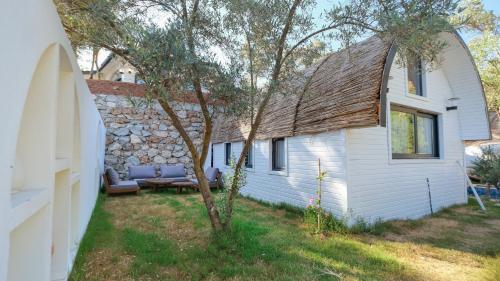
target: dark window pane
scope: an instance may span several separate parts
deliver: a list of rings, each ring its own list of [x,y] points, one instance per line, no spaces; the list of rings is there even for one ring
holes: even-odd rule
[[[409,56],[407,64],[407,86],[408,94],[423,96],[422,88],[423,84],[422,65],[421,60],[413,56]]]
[[[210,156],[211,154],[210,163],[210,167],[214,167],[214,161],[213,148],[213,144],[211,145],[211,149]]]
[[[417,140],[418,138],[417,153],[420,154],[424,154],[435,155],[434,151],[435,143],[435,130],[434,126],[435,122],[433,117],[417,116]]]
[[[229,167],[231,160],[231,143],[226,143],[225,146],[225,165],[228,165]]]
[[[285,142],[284,138],[278,138],[272,140],[272,170],[280,171],[285,170]]]
[[[414,115],[410,113],[403,112],[397,111],[391,111],[391,135],[392,153],[399,154],[414,154],[414,144],[415,140],[414,135]]]
[[[245,161],[245,167],[250,168],[254,167],[253,166],[253,147],[254,146],[250,145],[249,150],[246,156]]]

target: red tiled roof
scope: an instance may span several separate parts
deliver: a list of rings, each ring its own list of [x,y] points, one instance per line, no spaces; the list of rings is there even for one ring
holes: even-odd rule
[[[146,93],[146,89],[145,85],[138,84],[125,82],[120,82],[104,80],[86,79],[90,91],[92,94],[115,95],[129,96],[140,97],[144,97]],[[194,92],[188,92],[181,97],[173,97],[177,101],[182,101],[188,103],[199,103]],[[208,94],[204,93],[205,98],[208,98]],[[211,104],[212,100],[207,103]]]
[[[146,89],[144,85],[137,84],[124,82],[118,82],[105,80],[101,80],[87,79],[87,83],[91,93],[93,94],[116,95],[143,97],[145,94]]]

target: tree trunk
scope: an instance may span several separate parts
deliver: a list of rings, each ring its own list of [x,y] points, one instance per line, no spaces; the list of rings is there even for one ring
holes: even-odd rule
[[[92,50],[92,60],[90,74],[90,79],[94,79],[94,66],[95,64],[97,74],[99,70],[98,63],[98,58],[99,48],[93,47]]]
[[[172,124],[177,130],[186,144],[190,153],[192,158],[195,175],[198,181],[199,188],[207,210],[213,229],[217,232],[221,231],[223,228],[215,203],[210,190],[209,185],[204,172],[203,166],[204,162],[200,161],[201,157],[199,157],[196,147],[185,130],[183,126],[175,112],[168,102],[168,101],[162,99],[158,99],[158,101],[161,106],[165,111],[170,118],[172,122]]]
[[[196,176],[198,180],[198,186],[207,210],[209,218],[211,222],[212,228],[216,231],[214,232],[219,232],[223,230],[223,226],[221,221],[220,216],[215,204],[214,199],[211,193],[208,181],[207,180],[201,163],[194,161],[199,163],[194,163],[194,171]]]

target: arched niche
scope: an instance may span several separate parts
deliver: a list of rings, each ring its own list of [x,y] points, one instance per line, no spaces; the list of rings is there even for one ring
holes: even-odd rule
[[[54,100],[57,94],[58,56],[58,47],[54,44],[48,47],[42,54],[35,68],[23,106],[16,142],[16,150],[11,191],[11,205],[15,215],[12,216],[10,238],[8,273],[8,280],[44,280],[49,278],[50,258],[50,207],[44,203],[43,194],[47,194],[54,180],[50,165],[54,159],[54,119],[55,105]],[[29,270],[23,265],[30,264]],[[41,204],[29,204],[34,201]]]
[[[52,279],[63,279],[67,278],[69,267],[76,254],[80,236],[78,231],[80,222],[80,203],[81,197],[80,190],[81,144],[80,105],[72,65],[65,49],[60,46],[59,53],[59,77],[56,118],[56,165],[55,184],[53,200],[52,258]]]
[[[73,120],[72,143],[72,173],[79,173],[81,164],[81,132],[80,134],[81,126],[80,109],[80,105],[78,95],[79,94],[75,92],[73,116],[72,120]]]
[[[62,47],[60,47],[59,54],[59,80],[57,102],[57,117],[56,158],[59,159],[67,159],[71,157],[72,149],[72,137],[74,108],[75,90],[75,81],[74,76],[70,62],[66,52]]]
[[[12,191],[15,192],[30,189],[48,188],[52,180],[49,163],[53,161],[52,141],[53,132],[52,119],[54,110],[53,105],[54,97],[57,91],[56,79],[57,75],[58,54],[56,46],[53,45],[45,50],[40,59],[34,72],[25,101],[18,133],[17,138],[15,162],[13,168],[13,174]]]

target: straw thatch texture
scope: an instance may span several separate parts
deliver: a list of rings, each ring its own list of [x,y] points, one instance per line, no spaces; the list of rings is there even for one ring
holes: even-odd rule
[[[376,37],[372,37],[355,45],[330,55],[315,65],[305,70],[300,77],[295,77],[287,85],[286,94],[274,95],[267,107],[261,125],[257,133],[256,139],[267,139],[275,137],[285,137],[297,135],[313,134],[350,127],[375,126],[379,124],[380,112],[380,90],[383,77],[383,71],[390,45]],[[244,140],[248,134],[249,125],[233,118],[217,119],[214,130],[213,143]]]

